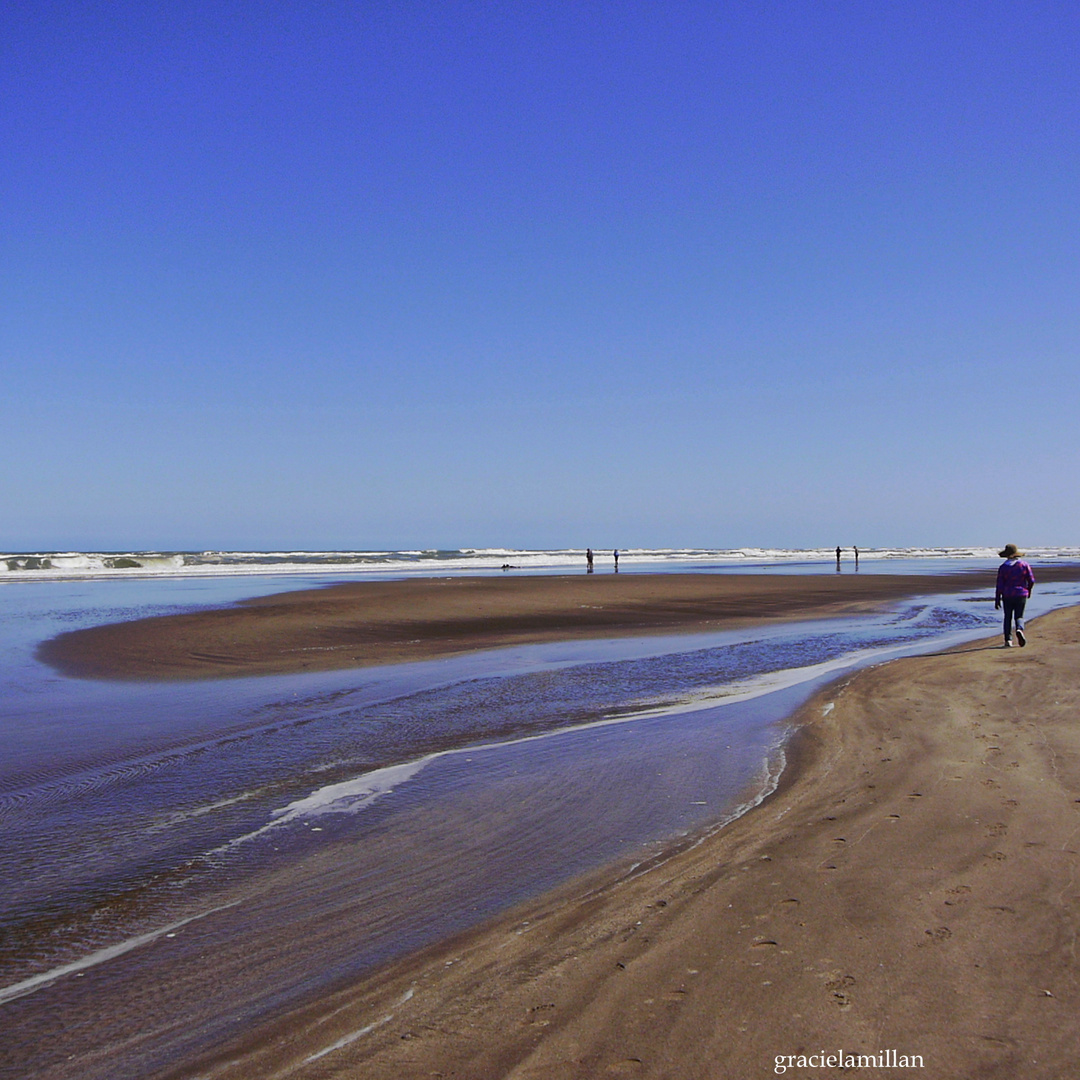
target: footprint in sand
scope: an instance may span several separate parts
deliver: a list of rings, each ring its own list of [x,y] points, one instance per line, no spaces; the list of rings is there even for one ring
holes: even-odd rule
[[[609,1064],[606,1069],[606,1072],[613,1075],[633,1075],[641,1071],[644,1066],[640,1058],[628,1058]]]
[[[825,989],[833,991],[846,988],[855,985],[856,981],[855,977],[849,974],[841,975],[836,974],[825,982]]]
[[[846,1011],[852,1007],[852,997],[848,991],[856,982],[856,978],[848,974],[830,979],[825,984],[825,989],[830,992],[833,1000],[841,1011]]]

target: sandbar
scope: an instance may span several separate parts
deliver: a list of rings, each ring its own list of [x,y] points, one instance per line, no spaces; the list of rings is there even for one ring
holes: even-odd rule
[[[966,572],[938,576],[856,573],[800,575],[792,574],[655,573],[441,578],[354,582],[261,597],[222,608],[118,622],[62,634],[39,646],[39,657],[65,674],[78,677],[135,680],[201,679],[327,670],[419,660],[489,648],[563,640],[732,629],[743,626],[857,613],[917,594],[957,592],[994,584],[992,575]],[[1038,567],[1039,581],[1080,579],[1080,566]]]

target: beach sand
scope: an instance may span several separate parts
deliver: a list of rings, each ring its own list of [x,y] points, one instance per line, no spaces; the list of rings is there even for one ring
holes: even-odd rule
[[[39,657],[66,674],[80,677],[124,679],[193,679],[325,670],[426,659],[494,647],[561,640],[716,630],[788,620],[850,614],[914,595],[993,587],[993,575],[968,572],[941,576],[866,574],[641,574],[422,579],[351,583],[257,598],[226,608],[117,623],[63,634],[39,647]],[[1080,567],[1038,567],[1039,581],[1077,580]]]
[[[777,794],[738,821],[651,865],[596,874],[264,1026],[206,1060],[169,1075],[230,1080],[283,1077],[406,1080],[431,1077],[581,1080],[612,1076],[697,1080],[775,1076],[777,1056],[894,1053],[924,1062],[914,1076],[1071,1078],[1080,1060],[1076,943],[1080,914],[1080,611],[1071,607],[1031,622],[1028,648],[1003,650],[995,640],[891,663],[850,676],[816,697],[800,712],[791,765]],[[839,1074],[811,1063],[784,1073],[799,1078]],[[860,1068],[859,1076],[898,1075],[895,1069]]]

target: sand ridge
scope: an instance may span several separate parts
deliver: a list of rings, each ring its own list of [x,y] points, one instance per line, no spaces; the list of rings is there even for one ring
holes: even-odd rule
[[[992,575],[969,572],[936,576],[847,573],[839,574],[733,574],[715,573],[468,577],[356,582],[263,597],[223,608],[114,623],[62,634],[40,646],[38,656],[65,674],[91,678],[132,679],[197,679],[326,670],[427,659],[487,648],[563,640],[714,630],[862,612],[909,596],[993,588]],[[1039,567],[1039,581],[1080,579],[1078,566]]]
[[[177,1076],[399,1080],[434,1077],[572,1080],[611,1076],[698,1080],[776,1075],[776,1057],[846,1052],[922,1055],[921,1077],[1071,1077],[1080,1058],[1076,948],[1080,904],[1080,609],[1071,607],[1031,622],[1029,648],[1003,650],[992,640],[933,655],[899,660],[847,677],[810,702],[796,719],[795,764],[772,799],[735,822],[651,867],[592,875],[463,937],[395,965],[273,1023]],[[787,1077],[836,1075],[828,1069],[790,1068]],[[897,1069],[864,1068],[857,1076],[898,1076]]]

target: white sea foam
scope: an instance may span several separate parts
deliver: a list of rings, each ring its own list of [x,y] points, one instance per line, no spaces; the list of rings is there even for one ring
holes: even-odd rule
[[[350,780],[324,786],[305,797],[272,811],[268,823],[254,831],[235,838],[210,854],[223,854],[234,848],[280,827],[298,822],[305,823],[323,815],[357,813],[367,808],[378,799],[414,777],[440,754],[431,754],[415,760],[371,771]]]
[[[272,812],[275,824],[285,824],[298,820],[307,820],[324,814],[341,813],[355,813],[368,807],[376,800],[415,776],[438,755],[429,755],[414,761],[378,769],[351,780],[323,787],[306,797]]]
[[[363,1027],[340,1038],[332,1044],[304,1059],[304,1064],[308,1064],[344,1047],[384,1025],[393,1019],[393,1014],[391,1013]]]
[[[304,1064],[313,1062],[335,1051],[344,1047],[384,1025],[394,1018],[393,1012],[367,1025],[340,1038],[330,1045],[304,1059]],[[394,1008],[399,1008],[410,1000],[414,995],[416,987],[410,987],[395,1004]]]
[[[132,577],[205,577],[279,574],[424,575],[512,568],[535,571],[553,571],[584,567],[585,549],[549,549],[469,548],[456,550],[358,551],[46,552],[0,554],[0,581]],[[827,563],[834,558],[834,548],[788,549],[746,547],[733,549],[671,548],[621,548],[622,568],[678,569],[712,565],[733,567],[760,564]],[[904,560],[996,560],[997,547],[898,547],[860,549],[861,562]],[[1080,547],[1028,548],[1030,558],[1080,560]],[[611,559],[608,548],[595,551],[602,561]],[[851,549],[844,549],[844,560],[851,563]]]
[[[668,700],[651,705],[647,704],[625,717],[620,717],[616,722],[684,713],[749,700],[819,679],[850,668],[865,666],[911,650],[911,642],[901,646],[884,646],[854,651],[816,664],[773,671],[713,687],[701,688],[674,701]],[[968,630],[935,639],[934,648],[942,648],[971,636]]]
[[[150,943],[191,923],[236,905],[240,902],[236,901],[229,904],[222,905],[97,951],[68,964],[60,966],[0,989],[0,1005],[33,992],[63,977],[83,971]]]

